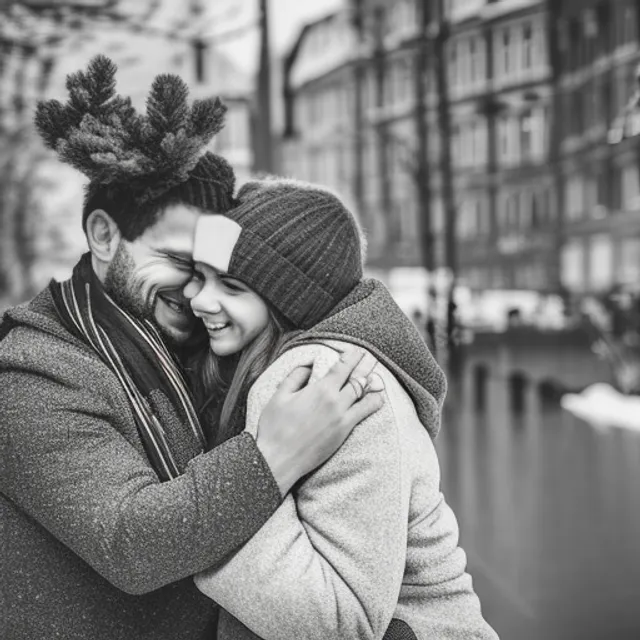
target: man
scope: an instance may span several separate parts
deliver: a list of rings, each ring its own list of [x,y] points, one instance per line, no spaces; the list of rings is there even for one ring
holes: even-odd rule
[[[35,638],[192,640],[212,638],[216,608],[195,589],[191,574],[219,563],[251,537],[269,518],[294,483],[334,453],[355,425],[380,406],[374,393],[359,399],[348,376],[362,377],[357,354],[338,364],[321,382],[305,386],[310,372],[301,368],[291,375],[262,414],[258,438],[243,434],[209,451],[205,425],[201,425],[176,356],[186,363],[201,347],[199,328],[181,292],[190,278],[193,232],[198,216],[227,210],[233,203],[234,173],[222,158],[201,151],[221,125],[224,110],[217,100],[186,106],[186,89],[176,77],[160,76],[154,84],[144,117],[114,93],[115,66],[100,56],[83,72],[69,77],[70,99],[66,106],[53,101],[40,105],[36,121],[41,134],[62,158],[90,177],[82,221],[90,249],[66,283],[52,283],[27,306],[10,310],[0,326],[0,502],[3,596],[0,638],[30,640]]]

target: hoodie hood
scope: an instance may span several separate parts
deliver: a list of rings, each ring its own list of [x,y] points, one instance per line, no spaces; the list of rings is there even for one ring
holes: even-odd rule
[[[412,399],[419,417],[431,437],[435,438],[440,428],[440,415],[447,388],[445,376],[410,319],[400,309],[385,286],[376,279],[362,280],[341,302],[326,319],[301,334],[288,344],[287,349],[304,343],[326,340],[340,340],[366,348],[395,375]]]

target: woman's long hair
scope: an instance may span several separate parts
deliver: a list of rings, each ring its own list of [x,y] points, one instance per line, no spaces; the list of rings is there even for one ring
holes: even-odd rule
[[[209,348],[199,355],[189,368],[192,376],[197,407],[206,430],[210,435],[211,446],[215,446],[239,433],[244,428],[247,395],[251,387],[260,376],[280,354],[287,342],[300,332],[293,330],[291,323],[269,305],[269,322],[263,331],[239,353],[224,357],[219,357]]]

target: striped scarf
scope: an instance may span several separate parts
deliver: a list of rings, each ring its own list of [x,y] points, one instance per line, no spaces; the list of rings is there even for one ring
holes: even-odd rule
[[[181,433],[179,438],[189,440],[195,446],[195,455],[205,451],[206,440],[198,419],[186,381],[177,362],[166,346],[155,326],[149,320],[138,320],[115,303],[102,287],[91,267],[90,254],[85,254],[75,268],[71,279],[61,283],[51,282],[50,287],[58,315],[69,330],[93,349],[117,377],[129,400],[141,440],[151,464],[162,481],[174,479],[180,475],[186,463],[170,445],[165,428],[158,414],[162,414],[157,402],[158,394],[169,400],[187,433]]]

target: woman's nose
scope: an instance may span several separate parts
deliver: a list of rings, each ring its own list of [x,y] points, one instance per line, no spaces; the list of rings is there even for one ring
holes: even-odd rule
[[[219,313],[221,310],[221,305],[217,296],[208,287],[204,287],[190,299],[190,303],[192,310],[196,316],[201,316]],[[185,296],[188,297],[187,293],[185,288]]]

